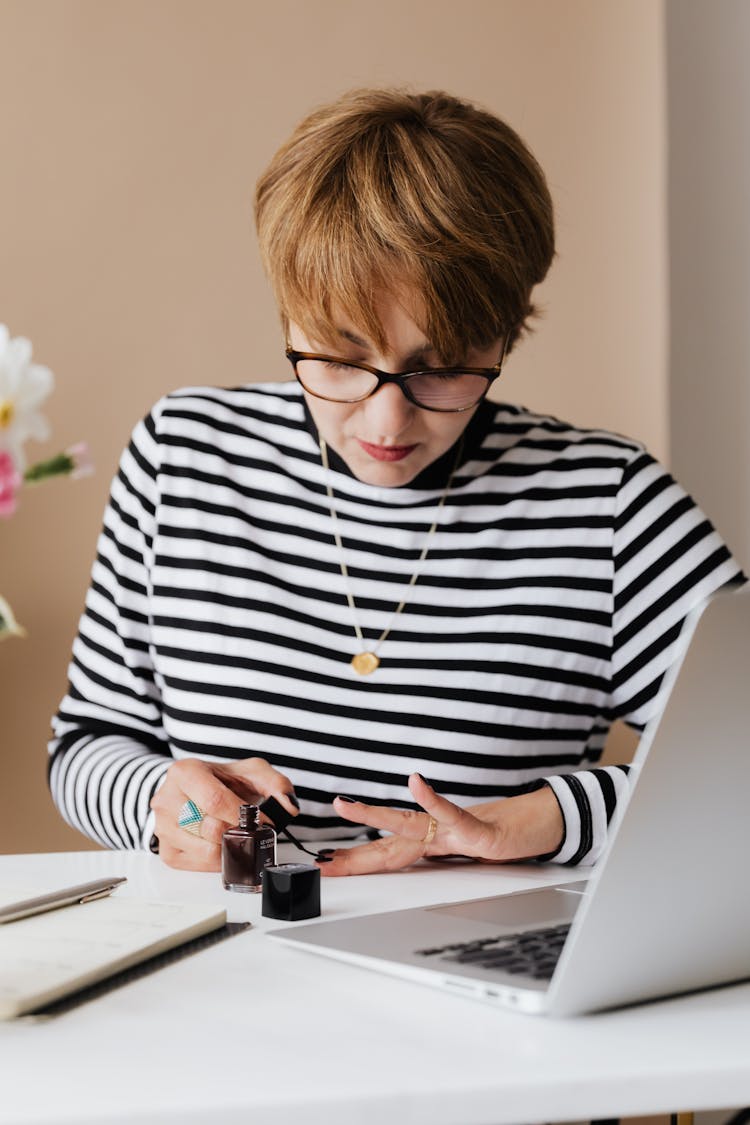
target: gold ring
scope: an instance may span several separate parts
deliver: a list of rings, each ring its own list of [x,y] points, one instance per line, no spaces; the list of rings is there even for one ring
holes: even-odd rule
[[[435,837],[438,827],[438,821],[431,815],[429,815],[428,827],[424,837],[421,841],[422,845],[426,846],[430,844]]]

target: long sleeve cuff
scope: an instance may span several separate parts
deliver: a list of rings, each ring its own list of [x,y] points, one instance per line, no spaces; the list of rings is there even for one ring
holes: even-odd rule
[[[557,851],[542,858],[557,863],[571,865],[590,865],[595,863],[605,848],[609,824],[619,801],[627,799],[628,789],[628,766],[610,766],[544,778],[555,795],[562,813],[564,824],[563,840]]]
[[[147,849],[153,832],[154,816],[150,809],[151,798],[162,783],[173,760],[170,756],[155,753],[133,739],[120,735],[101,736],[87,734],[74,739],[69,735],[50,744],[51,759],[49,774],[49,784],[53,800],[66,822],[106,848],[136,850]]]

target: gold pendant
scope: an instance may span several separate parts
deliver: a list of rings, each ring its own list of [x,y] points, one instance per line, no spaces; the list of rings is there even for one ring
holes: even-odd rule
[[[351,666],[357,674],[363,676],[371,674],[379,667],[380,661],[376,654],[369,651],[359,653],[355,654],[351,661]]]

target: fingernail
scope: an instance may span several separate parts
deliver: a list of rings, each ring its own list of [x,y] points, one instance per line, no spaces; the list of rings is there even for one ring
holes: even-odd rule
[[[333,860],[333,856],[329,856],[319,853],[314,861],[319,864],[330,862]]]
[[[339,795],[338,798],[340,800],[349,803],[357,803],[355,799],[351,797],[344,795]]]
[[[291,793],[288,795],[289,799],[294,806],[299,810],[300,806],[299,802],[295,794]]]
[[[318,856],[322,856],[329,855],[333,854],[337,849],[333,848],[323,848],[318,851]]]

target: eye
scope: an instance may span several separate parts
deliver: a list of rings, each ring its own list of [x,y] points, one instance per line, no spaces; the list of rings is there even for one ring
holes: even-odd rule
[[[353,370],[357,370],[356,365],[346,363],[342,361],[330,360],[326,360],[321,362],[327,370],[343,373],[351,372]]]

